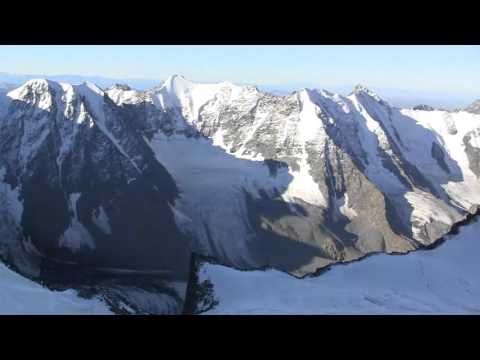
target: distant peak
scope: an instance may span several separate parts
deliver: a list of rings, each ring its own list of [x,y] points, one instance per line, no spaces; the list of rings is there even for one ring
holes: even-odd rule
[[[322,89],[318,91],[322,96],[326,96],[331,97],[336,95],[336,94],[330,91],[325,89]]]
[[[167,79],[160,88],[164,88],[168,91],[175,91],[179,89],[183,89],[188,87],[193,83],[185,78],[183,75],[176,74],[169,76]]]
[[[353,91],[355,93],[359,93],[363,92],[369,94],[373,94],[377,95],[374,92],[365,86],[361,84],[356,84]]]
[[[117,83],[113,85],[108,89],[116,89],[126,91],[132,90],[132,89],[129,85],[125,84],[121,84]]]
[[[309,95],[311,93],[316,91],[309,88],[305,87],[304,87],[300,89],[293,92],[301,94],[305,94]]]
[[[54,82],[48,80],[44,78],[37,78],[35,79],[31,79],[26,82],[22,85],[12,90],[7,94],[10,98],[15,99],[22,100],[27,99],[33,94],[45,94],[50,92],[54,88],[58,88],[61,86]]]
[[[126,84],[114,84],[112,87],[112,88],[122,90],[129,91],[127,90],[132,90],[132,88]]]
[[[100,89],[100,87],[94,83],[89,81],[85,81],[80,85],[83,85],[87,87],[92,88]]]
[[[364,91],[367,92],[370,90],[367,87],[361,84],[357,84],[357,86],[356,84],[353,91],[356,92],[360,92]]]
[[[480,99],[476,100],[474,102],[464,109],[465,111],[477,114],[480,114]]]
[[[35,78],[37,79],[32,79],[28,81],[22,86],[19,88],[26,88],[35,91],[48,91],[51,89],[55,89],[60,87],[60,86],[57,82],[49,80],[45,78]]]
[[[82,85],[75,86],[75,88],[81,91],[84,90],[89,90],[99,95],[103,96],[104,94],[103,90],[97,85],[91,82],[87,81],[86,81],[81,84]]]
[[[174,74],[169,77],[172,79],[177,79],[188,80],[185,78],[186,77],[180,74]]]
[[[419,104],[421,105],[418,105],[412,108],[414,109],[412,110],[432,111],[436,110],[432,107],[428,105],[424,104]]]
[[[165,82],[166,84],[171,83],[178,81],[183,81],[190,82],[182,75],[178,74],[174,74],[170,76],[169,76]]]
[[[35,86],[40,85],[38,86],[48,85],[50,81],[44,78],[36,78],[34,79],[29,80],[23,85],[28,86]]]
[[[382,101],[382,100],[376,93],[365,86],[361,84],[358,84],[354,87],[353,94],[365,94],[374,99],[377,101]]]

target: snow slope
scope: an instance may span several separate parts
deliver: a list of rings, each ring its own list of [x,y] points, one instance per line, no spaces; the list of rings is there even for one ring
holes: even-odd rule
[[[112,314],[105,303],[97,299],[87,299],[79,298],[75,290],[57,291],[52,291],[10,270],[4,265],[0,263],[0,315],[6,315],[10,314],[21,315],[104,315]]]
[[[215,296],[220,304],[205,314],[480,314],[480,263],[478,259],[480,252],[480,220],[461,228],[459,234],[450,236],[445,242],[435,249],[412,252],[406,255],[389,255],[383,254],[373,255],[359,262],[334,266],[327,272],[315,278],[296,279],[284,273],[272,270],[243,272],[218,265],[206,264],[200,269],[200,281],[208,279],[213,283]]]

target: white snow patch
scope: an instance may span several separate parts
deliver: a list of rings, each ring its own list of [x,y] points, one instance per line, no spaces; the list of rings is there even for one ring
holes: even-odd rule
[[[352,208],[351,208],[349,204],[349,200],[348,193],[345,193],[343,198],[339,200],[341,201],[341,206],[339,207],[339,211],[346,217],[351,220],[355,217],[357,216],[357,215],[356,211]]]
[[[298,198],[313,205],[325,207],[328,205],[327,201],[321,192],[317,183],[315,182],[310,174],[310,166],[305,159],[302,159],[302,163],[300,165],[300,170],[296,171],[288,170],[292,177],[292,179],[286,190],[282,195],[283,199],[288,202],[295,202],[295,199]]]
[[[70,225],[61,236],[59,239],[59,246],[69,248],[72,252],[76,252],[83,247],[87,247],[93,249],[95,248],[95,244],[94,239],[82,223],[78,220],[76,203],[81,195],[80,193],[71,193],[70,196],[70,205],[72,210],[74,214]]]
[[[112,313],[104,302],[98,298],[88,299],[80,298],[75,290],[57,291],[52,291],[8,269],[5,265],[0,263],[0,287],[2,290],[0,293],[0,314],[5,315],[93,315],[107,315]]]

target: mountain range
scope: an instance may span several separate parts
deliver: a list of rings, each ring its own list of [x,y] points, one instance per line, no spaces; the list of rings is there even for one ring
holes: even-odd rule
[[[73,84],[80,84],[84,82],[91,82],[102,87],[107,87],[127,82],[130,86],[140,90],[145,90],[157,86],[163,82],[161,80],[141,78],[114,78],[92,75],[91,76],[70,74],[58,75],[51,75],[47,76],[39,74],[17,74],[0,72],[0,89],[13,89],[32,79],[44,78],[48,78],[48,80],[59,82],[65,82]]]
[[[394,107],[364,86],[356,86],[348,97],[318,89],[304,89],[282,96],[260,91],[257,87],[229,83],[201,84],[174,74],[161,85],[144,91],[117,84],[104,89],[92,83],[73,84],[35,78],[16,88],[0,91],[0,256],[11,269],[54,290],[76,289],[81,297],[102,299],[114,313],[182,313],[192,301],[192,280],[196,275],[198,257],[239,270],[273,269],[301,278],[319,274],[332,265],[354,261],[374,253],[403,253],[436,246],[458,224],[478,213],[480,198],[480,116],[477,102],[465,109],[450,111],[421,106],[410,109]]]

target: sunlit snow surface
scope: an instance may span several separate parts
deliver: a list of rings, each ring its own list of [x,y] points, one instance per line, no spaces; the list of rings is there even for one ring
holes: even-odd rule
[[[243,272],[218,265],[207,264],[201,268],[200,280],[208,279],[213,283],[215,296],[219,301],[218,305],[206,314],[480,314],[480,220],[477,221],[461,228],[459,235],[453,235],[436,249],[416,251],[406,255],[395,255],[377,254],[355,263],[333,266],[330,270],[315,278],[297,279],[281,272],[272,270]]]
[[[3,315],[72,315],[89,315],[112,314],[106,304],[98,299],[84,299],[79,297],[75,290],[57,291],[52,291],[8,269],[5,265],[0,263],[0,314]]]

